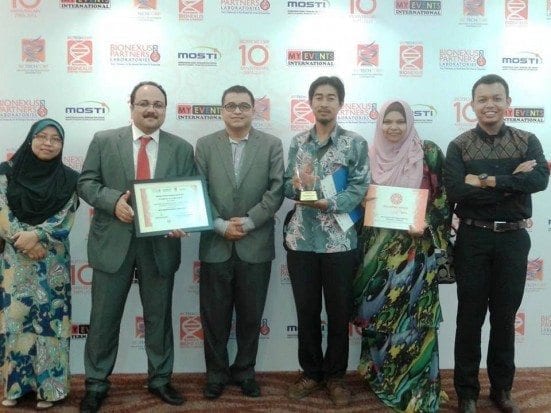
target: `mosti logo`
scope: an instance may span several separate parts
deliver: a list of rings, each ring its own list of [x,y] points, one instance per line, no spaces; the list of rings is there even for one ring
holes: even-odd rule
[[[44,118],[48,113],[45,99],[4,99],[0,98],[0,120],[23,120],[27,121],[30,120],[34,121],[40,118]]]
[[[330,10],[331,5],[329,0],[305,1],[299,1],[287,0],[287,14],[316,14]]]
[[[375,12],[377,8],[377,0],[349,0],[350,12],[350,16],[356,20],[360,20],[365,22],[372,21],[374,17]]]
[[[459,24],[468,27],[478,27],[482,26],[487,25],[487,19],[485,15],[485,6],[486,0],[463,0],[463,12]]]
[[[541,315],[540,318],[540,334],[543,335],[551,335],[551,315]]]
[[[521,51],[514,54],[503,56],[501,61],[503,70],[528,71],[537,71],[543,67],[543,59],[540,53],[529,51]]]
[[[111,6],[111,0],[60,0],[60,8],[83,9],[109,9]]]
[[[285,333],[287,338],[296,339],[298,336],[298,326],[293,324],[290,324],[285,327]],[[321,327],[322,337],[325,337],[327,334],[327,321],[325,320],[321,320]]]
[[[18,67],[18,71],[28,74],[35,74],[49,71],[46,62],[46,41],[41,37],[36,38],[25,38],[21,39],[21,63]]]
[[[311,127],[315,123],[315,119],[307,98],[299,96],[295,97],[291,97],[290,106],[291,129],[294,131],[302,131]]]
[[[178,0],[179,7],[178,14],[179,20],[186,21],[202,21],[204,13],[204,0]]]
[[[177,104],[177,120],[217,120],[221,119],[221,107],[219,104],[215,105],[198,104],[182,103]]]
[[[521,310],[516,314],[515,319],[515,327],[514,325],[515,333],[515,337],[516,339],[520,338],[524,338],[526,330],[525,325],[526,320],[526,316],[525,311]]]
[[[219,63],[221,55],[220,51],[217,48],[205,46],[197,46],[199,47],[192,48],[188,50],[179,51],[177,55],[178,66],[213,67],[217,67]]]
[[[442,15],[442,0],[432,1],[426,1],[404,0],[394,0],[395,12],[396,15],[408,15],[427,16]]]
[[[107,116],[110,111],[109,106],[105,102],[99,101],[83,101],[65,108],[65,119],[69,121],[105,121]]]
[[[543,107],[509,107],[505,113],[505,118],[506,122],[511,123],[544,123],[545,119],[544,115],[545,115]]]
[[[118,43],[116,44],[110,44],[110,61],[111,65],[132,66],[159,66],[161,57],[158,44],[126,44]]]
[[[220,10],[222,13],[243,14],[267,14],[270,12],[271,4],[269,0],[220,0]]]
[[[93,43],[91,38],[83,37],[69,37],[67,40],[67,71],[70,73],[87,73],[92,72],[93,64]]]
[[[71,338],[73,339],[77,339],[86,338],[88,334],[90,326],[89,324],[72,324],[71,327]]]
[[[239,48],[241,59],[241,71],[245,74],[259,74],[266,73],[270,57],[269,46],[269,41],[265,40],[241,40],[240,43]]]
[[[405,77],[420,77],[423,75],[424,61],[424,49],[423,44],[410,42],[405,42],[400,45],[399,52],[399,75]]]
[[[292,49],[287,51],[287,66],[298,66],[302,67],[307,66],[311,67],[316,66],[316,67],[323,66],[334,66],[335,60],[335,52],[332,50],[310,50]]]
[[[420,104],[412,104],[411,107],[413,112],[414,118],[415,123],[419,124],[420,123],[433,123],[435,118],[436,118],[437,112],[436,108],[432,105],[428,104],[424,104],[418,103]]]
[[[527,23],[528,19],[528,0],[505,0],[505,20],[506,24],[511,25],[523,25]]]
[[[203,346],[204,336],[201,323],[200,315],[193,313],[185,313],[179,315],[179,328],[180,348],[202,348]]]
[[[30,17],[37,17],[40,12],[40,6],[43,0],[11,0],[11,11],[13,16],[25,18]]]
[[[487,62],[485,56],[485,51],[481,49],[440,49],[439,54],[439,68],[445,70],[484,70]]]
[[[338,114],[338,123],[350,123],[354,124],[361,123],[375,123],[379,114],[377,108],[377,104],[374,102],[345,102]]]

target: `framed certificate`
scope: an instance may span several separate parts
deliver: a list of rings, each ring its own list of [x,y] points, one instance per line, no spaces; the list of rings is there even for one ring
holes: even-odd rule
[[[366,204],[364,222],[364,226],[369,226],[405,230],[409,230],[409,226],[411,225],[417,228],[422,228],[425,220],[425,215],[428,197],[428,189],[418,189],[376,185],[370,184],[367,195],[368,200]]]
[[[167,179],[157,179],[141,181],[133,181],[132,202],[135,215],[134,220],[137,237],[142,237],[168,234],[171,230],[180,229],[189,232],[208,230],[213,228],[211,209],[205,182],[202,176]]]

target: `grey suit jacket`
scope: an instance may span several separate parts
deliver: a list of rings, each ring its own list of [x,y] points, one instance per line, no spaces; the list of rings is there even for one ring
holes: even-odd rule
[[[91,222],[88,240],[88,259],[91,267],[109,273],[117,272],[126,256],[131,240],[134,235],[134,224],[123,223],[114,216],[116,202],[126,190],[131,190],[131,181],[135,179],[135,169],[133,157],[132,136],[131,125],[121,128],[97,132],[89,146],[77,187],[78,195],[94,208],[94,215]],[[193,157],[193,147],[181,138],[160,130],[157,161],[154,178],[166,178],[192,176],[196,174],[196,170]],[[173,274],[180,266],[180,240],[176,238],[166,238],[158,236],[153,238],[153,245],[156,264],[161,274]]]
[[[199,253],[200,260],[211,263],[224,262],[230,258],[233,244],[239,257],[244,261],[252,263],[270,262],[275,257],[274,238],[274,217],[283,200],[283,177],[284,169],[282,144],[279,138],[251,128],[249,135],[249,139],[245,146],[240,171],[240,183],[235,180],[231,149],[226,130],[222,130],[200,138],[196,146],[196,164],[206,180],[214,218],[221,218],[227,220],[233,217],[249,216],[256,227],[242,239],[235,242],[228,240],[214,231],[206,231],[201,233]]]

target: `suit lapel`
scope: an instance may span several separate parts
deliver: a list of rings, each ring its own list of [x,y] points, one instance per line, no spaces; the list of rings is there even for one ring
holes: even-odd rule
[[[216,147],[219,153],[222,164],[234,188],[236,187],[235,175],[234,171],[233,160],[231,150],[231,145],[225,131],[221,131],[217,136],[216,143]]]
[[[131,125],[122,131],[117,138],[117,146],[121,160],[124,172],[126,176],[127,181],[131,181],[135,179],[135,173],[133,151],[133,145],[132,132]]]
[[[159,144],[158,149],[157,160],[155,169],[154,178],[162,178],[166,177],[168,171],[167,169],[170,164],[170,159],[172,155],[172,151],[170,142],[165,138],[165,133],[161,129],[159,136]]]
[[[240,185],[251,168],[254,162],[255,158],[260,146],[260,141],[258,133],[255,129],[251,128],[249,132],[249,136],[248,141],[245,146],[239,174],[240,176]]]

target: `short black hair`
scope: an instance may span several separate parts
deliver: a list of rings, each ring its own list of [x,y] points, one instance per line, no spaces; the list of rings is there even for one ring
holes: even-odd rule
[[[143,81],[134,86],[134,87],[130,95],[130,104],[133,105],[134,103],[136,93],[139,88],[146,85],[153,86],[157,88],[161,91],[164,96],[165,100],[165,106],[167,103],[167,95],[163,87],[159,84],[155,82],[151,81]]]
[[[475,92],[476,88],[481,84],[485,84],[489,85],[491,84],[498,83],[503,85],[506,93],[506,98],[509,98],[509,87],[506,81],[500,76],[496,74],[490,74],[482,77],[475,82],[472,88],[472,100],[474,100]]]
[[[310,86],[308,95],[309,97],[309,101],[312,102],[314,94],[316,90],[319,86],[326,85],[330,85],[336,89],[339,101],[339,105],[344,103],[345,91],[344,85],[340,78],[333,76],[330,77],[326,76],[322,76],[313,81]]]
[[[230,87],[223,92],[221,101],[222,105],[224,104],[224,100],[226,95],[229,93],[247,93],[251,99],[251,103],[254,108],[255,104],[255,100],[254,97],[252,93],[249,89],[244,86],[239,85],[235,85]]]

